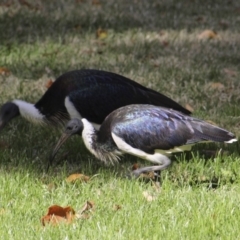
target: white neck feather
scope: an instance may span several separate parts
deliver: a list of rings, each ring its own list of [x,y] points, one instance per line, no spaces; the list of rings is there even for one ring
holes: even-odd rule
[[[68,96],[65,99],[64,103],[69,115],[70,115],[70,119],[76,118],[81,120],[82,118],[82,117],[77,110],[74,105],[70,100]]]
[[[83,140],[85,144],[85,145],[90,152],[95,156],[97,157],[97,153],[96,152],[93,148],[92,145],[93,145],[94,135],[96,135],[96,131],[92,124],[86,119],[83,118],[82,120],[83,124],[84,128],[83,126],[82,136]]]
[[[71,101],[68,96],[65,98],[65,102],[64,103],[69,115],[70,115],[70,119],[72,119],[76,118],[82,120],[82,116],[81,115],[75,107],[73,103]],[[100,126],[99,124],[92,123],[92,124],[97,130],[101,127]]]
[[[19,107],[20,115],[30,121],[34,123],[40,124],[44,124],[44,115],[42,115],[39,111],[34,105],[34,104],[29,103],[21,100],[14,100],[13,103],[14,103]]]
[[[107,151],[104,149],[104,145],[99,144],[96,142],[93,141],[97,141],[97,131],[93,126],[88,120],[83,118],[82,121],[83,122],[83,126],[82,137],[86,147],[94,156],[105,163],[110,163],[114,164],[114,163],[119,161],[119,156],[123,154],[124,153],[120,151],[116,149],[117,150],[111,151]]]

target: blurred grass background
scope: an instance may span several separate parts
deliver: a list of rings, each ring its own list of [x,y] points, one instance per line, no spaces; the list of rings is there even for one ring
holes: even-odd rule
[[[239,135],[240,97],[239,69],[240,65],[240,4],[236,1],[225,1],[213,0],[204,2],[195,0],[150,0],[119,1],[107,0],[45,1],[9,0],[0,2],[0,104],[13,99],[23,99],[35,103],[46,90],[47,82],[70,70],[84,68],[95,68],[119,73],[166,95],[193,110],[193,115],[213,122]],[[110,239],[181,239],[236,239],[239,235],[239,143],[229,145],[204,144],[195,147],[193,153],[180,154],[173,158],[173,165],[162,173],[160,189],[156,190],[151,183],[125,179],[124,175],[133,163],[148,164],[139,159],[129,156],[124,157],[118,166],[105,166],[91,156],[85,148],[79,136],[72,138],[62,149],[57,158],[63,160],[46,175],[45,170],[49,154],[60,135],[61,130],[34,126],[23,119],[19,118],[14,120],[0,133],[0,218],[2,239],[19,239],[25,237],[32,239]],[[51,204],[70,205],[74,208],[79,208],[88,198],[96,203],[96,210],[90,219],[78,221],[72,225],[59,228],[42,228],[39,220]],[[84,173],[90,176],[97,174],[89,183],[66,184],[65,179],[69,174],[76,172]],[[147,191],[155,199],[149,202],[142,193]],[[112,210],[114,204],[120,204],[123,208],[116,212]],[[49,187],[53,182],[54,188]]]

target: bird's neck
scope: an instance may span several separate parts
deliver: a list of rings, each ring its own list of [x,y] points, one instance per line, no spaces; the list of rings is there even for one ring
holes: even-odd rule
[[[76,118],[81,120],[82,118],[81,114],[79,112],[76,108],[73,103],[68,96],[67,96],[64,101],[64,104],[70,117],[70,119],[72,119]],[[94,128],[98,130],[100,127],[100,125],[95,123],[93,123],[91,124],[95,127]]]
[[[36,105],[20,100],[14,100],[13,103],[14,103],[18,106],[19,110],[21,116],[32,122],[40,124],[44,124],[45,123],[44,119],[44,115],[41,114],[39,110],[34,106]]]
[[[82,133],[82,137],[86,147],[94,156],[105,163],[111,163],[118,162],[119,158],[119,157],[122,153],[118,151],[117,147],[109,146],[105,143],[99,143],[98,141],[98,137],[99,131],[94,128],[92,124],[85,119],[82,119],[82,120],[84,127]]]

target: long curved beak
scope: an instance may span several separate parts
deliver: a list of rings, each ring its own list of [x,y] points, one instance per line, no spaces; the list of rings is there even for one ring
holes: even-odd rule
[[[65,133],[63,133],[56,145],[49,158],[49,163],[47,168],[47,172],[50,166],[51,166],[56,155],[61,146],[65,143],[68,138],[71,137],[71,134]]]

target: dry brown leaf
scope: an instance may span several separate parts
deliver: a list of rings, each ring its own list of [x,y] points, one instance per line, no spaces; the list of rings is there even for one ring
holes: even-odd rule
[[[0,215],[2,215],[6,213],[6,210],[4,208],[0,208]]]
[[[154,172],[149,172],[145,173],[141,173],[139,177],[139,179],[144,180],[155,180],[156,177]]]
[[[76,31],[80,31],[82,27],[81,26],[80,24],[76,24],[74,27],[74,28]]]
[[[92,0],[92,5],[99,6],[101,6],[101,4],[99,0]]]
[[[162,44],[164,47],[168,47],[169,46],[169,42],[165,40],[163,42],[162,40]]]
[[[199,16],[195,18],[195,22],[196,21],[200,23],[202,23],[206,22],[206,18],[202,16]]]
[[[214,89],[212,90],[216,90],[220,91],[224,90],[225,86],[221,83],[217,82],[213,82],[211,83],[210,84],[210,88]]]
[[[11,0],[1,3],[0,2],[0,6],[9,7],[13,5],[13,0]]]
[[[93,201],[87,201],[84,205],[81,210],[79,210],[76,214],[76,219],[85,219],[89,218],[89,216],[88,211],[93,210],[95,205]]]
[[[189,104],[187,103],[185,106],[185,108],[191,112],[195,112],[194,111],[193,107]]]
[[[20,4],[20,5],[25,6],[29,9],[34,10],[41,10],[42,8],[42,6],[38,3],[34,5],[29,3],[28,1],[24,0],[18,0]]]
[[[87,201],[83,207],[81,211],[81,213],[82,213],[89,210],[94,208],[94,202],[92,201]]]
[[[19,0],[19,2],[20,4],[25,6],[31,9],[32,7],[32,5],[25,0]]]
[[[198,38],[202,40],[207,39],[214,39],[218,37],[217,33],[215,31],[211,30],[204,30],[200,35],[199,33]]]
[[[166,35],[166,31],[161,30],[160,32],[159,30],[159,35],[162,36]]]
[[[122,207],[122,206],[117,204],[115,204],[113,208],[115,210],[113,211],[117,211],[123,208]]]
[[[67,182],[72,183],[77,181],[78,180],[82,181],[87,182],[89,181],[90,177],[83,174],[77,173],[76,174],[72,174],[68,177],[66,179]]]
[[[98,28],[97,32],[96,33],[96,37],[99,39],[105,39],[107,36],[107,31],[101,28]]]
[[[9,75],[10,74],[10,70],[8,68],[4,67],[0,67],[0,74],[3,75]]]
[[[0,141],[0,149],[6,149],[10,147],[10,146],[7,142],[3,141]]]
[[[133,163],[132,170],[133,171],[140,168],[140,165],[138,163],[135,163],[134,165]]]
[[[156,197],[152,196],[149,192],[145,191],[144,190],[143,195],[147,201],[152,202],[150,201],[156,200]]]
[[[47,189],[50,191],[52,191],[56,188],[56,184],[54,183],[50,183],[47,185]]]
[[[65,223],[70,223],[74,220],[75,216],[75,212],[72,207],[69,206],[65,207],[64,208],[58,205],[54,205],[48,208],[48,213],[44,216],[41,219],[42,225],[44,226],[48,223],[53,225],[57,225],[62,222]]]
[[[224,67],[223,71],[227,76],[232,77],[236,77],[237,76],[237,72],[231,69],[225,68]]]
[[[50,78],[46,83],[45,86],[48,90],[51,86],[52,86],[53,82]]]

